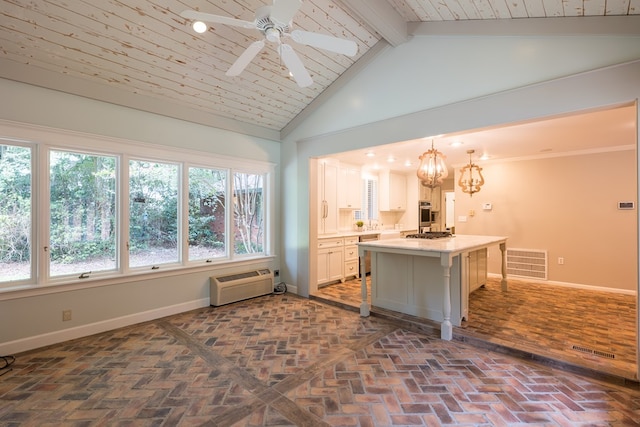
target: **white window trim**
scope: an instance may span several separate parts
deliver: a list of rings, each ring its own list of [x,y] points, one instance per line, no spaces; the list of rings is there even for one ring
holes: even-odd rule
[[[264,174],[265,198],[264,215],[265,239],[264,252],[256,255],[234,255],[232,238],[228,242],[227,256],[207,262],[203,260],[189,261],[184,251],[189,249],[182,244],[181,262],[164,265],[159,269],[152,272],[139,268],[123,270],[122,261],[115,271],[97,273],[86,279],[66,276],[61,279],[47,277],[48,263],[42,261],[44,242],[48,242],[48,227],[43,223],[49,214],[48,203],[48,175],[41,173],[32,173],[32,225],[34,229],[32,255],[32,279],[0,284],[0,300],[124,283],[148,277],[163,277],[224,267],[246,265],[272,260],[276,257],[273,236],[275,224],[275,163],[249,159],[245,159],[194,150],[147,143],[137,141],[15,122],[0,119],[0,143],[23,145],[33,147],[32,169],[48,170],[48,156],[43,156],[50,148],[99,155],[117,156],[118,160],[120,197],[118,203],[124,203],[128,182],[128,168],[124,167],[130,158],[155,160],[166,163],[178,163],[180,167],[180,178],[184,177],[185,170],[192,166],[229,170],[230,177],[235,172]],[[124,230],[128,230],[127,215],[121,215],[125,206],[120,206],[120,217],[117,221],[121,231],[118,240],[119,251],[126,251],[126,242],[122,235]],[[234,214],[228,213],[226,228]],[[184,215],[185,203],[181,203],[182,208],[178,214]],[[178,185],[182,190],[188,183],[184,181]],[[188,221],[182,220],[181,228],[185,227]],[[183,234],[182,242],[189,234]]]

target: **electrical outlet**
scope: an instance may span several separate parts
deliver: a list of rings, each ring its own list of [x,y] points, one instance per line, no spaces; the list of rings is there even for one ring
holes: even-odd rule
[[[274,277],[279,277],[279,270],[274,270]]]
[[[562,257],[558,257],[558,263],[559,265],[563,265],[564,263],[564,258]]]
[[[71,321],[72,319],[72,311],[70,310],[63,310],[62,315],[62,320],[65,321]]]

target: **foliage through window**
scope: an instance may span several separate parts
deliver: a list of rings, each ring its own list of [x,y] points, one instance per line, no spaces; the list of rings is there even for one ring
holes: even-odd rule
[[[262,175],[245,173],[235,173],[233,186],[234,196],[234,242],[235,240],[234,250],[236,254],[249,254],[262,253],[264,249],[264,192],[263,183],[264,179]]]
[[[50,276],[56,276],[116,269],[116,158],[110,157],[60,151],[50,151],[50,195],[49,248]]]
[[[189,260],[195,260],[217,258],[226,256],[225,238],[226,234],[226,213],[225,208],[226,204],[227,178],[228,172],[224,170],[190,167],[189,175]]]
[[[31,278],[31,254],[32,228],[31,224],[32,194],[31,176],[32,150],[26,147],[11,145],[0,145],[0,277],[0,281],[11,281],[26,280]]]
[[[139,160],[130,160],[129,166],[129,263],[131,267],[152,266],[179,261],[178,247],[178,175],[179,169],[177,165]]]
[[[133,270],[161,270],[166,266],[173,268],[231,262],[235,259],[260,258],[267,253],[267,197],[274,165],[186,150],[179,151],[144,144],[52,131],[55,147],[32,138],[50,139],[45,133],[0,125],[0,182],[0,290],[14,289],[18,286],[30,286],[73,283],[80,279],[109,278],[128,274]],[[100,146],[100,152],[83,149],[92,146]]]

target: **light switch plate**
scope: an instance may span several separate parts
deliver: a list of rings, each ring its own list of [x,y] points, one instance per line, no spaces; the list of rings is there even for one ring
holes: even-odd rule
[[[483,210],[492,210],[492,203],[484,203],[482,207],[483,207]]]
[[[458,219],[459,222],[467,222],[467,216],[459,216]]]

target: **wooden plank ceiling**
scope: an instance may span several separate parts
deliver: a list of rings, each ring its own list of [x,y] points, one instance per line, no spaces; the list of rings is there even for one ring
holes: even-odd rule
[[[352,57],[291,43],[315,82],[309,88],[298,87],[281,62],[274,45],[269,43],[238,77],[227,77],[225,72],[242,52],[253,42],[263,37],[257,30],[214,24],[203,35],[193,32],[188,21],[180,17],[182,10],[189,9],[251,21],[259,7],[269,4],[269,0],[230,0],[224,1],[172,0],[0,0],[0,77],[37,85],[249,134],[279,140],[283,132],[305,109],[309,110],[318,104],[318,96],[325,91],[336,90],[348,77],[347,69],[356,70],[383,45],[397,45],[407,40],[407,23],[423,22],[581,16],[638,15],[640,0],[305,0],[293,20],[293,28],[350,39],[358,44],[358,53]]]

